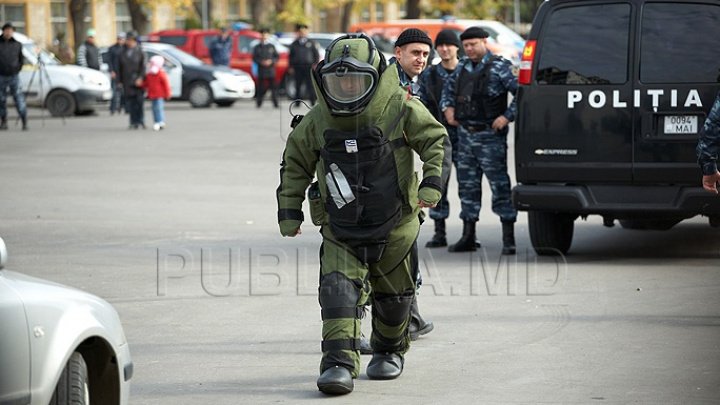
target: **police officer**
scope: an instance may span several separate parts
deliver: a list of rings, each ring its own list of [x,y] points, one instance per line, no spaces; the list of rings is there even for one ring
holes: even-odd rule
[[[703,188],[710,192],[718,193],[718,185],[720,182],[720,172],[717,165],[720,152],[720,94],[719,92],[705,122],[697,147],[698,163],[699,163],[703,174],[702,181]]]
[[[442,94],[443,85],[455,70],[458,63],[458,51],[461,45],[460,41],[454,30],[446,29],[439,32],[435,40],[435,48],[441,60],[440,64],[433,65],[421,73],[418,80],[419,90],[417,94],[436,119],[444,125],[448,133],[452,146],[452,161],[457,167],[457,127],[449,124],[440,109],[440,102]],[[443,186],[444,191],[441,199],[437,206],[429,210],[430,218],[434,220],[434,235],[431,240],[426,243],[425,247],[430,248],[447,246],[446,231],[446,225],[445,221],[449,215],[449,203],[447,199],[448,183]]]
[[[432,45],[432,40],[424,31],[414,28],[407,28],[399,35],[394,45],[394,56],[389,60],[390,65],[394,65],[397,69],[401,87],[405,88],[410,96],[417,96],[420,89],[418,78],[427,65]],[[420,315],[416,296],[411,304],[411,321],[409,327],[410,340],[416,340],[421,336],[430,333],[434,328],[433,322],[425,319]],[[449,142],[444,146],[446,150],[446,159],[444,163],[444,172],[448,174],[444,186],[446,186],[449,178],[451,146]],[[419,268],[415,268],[418,289],[422,283],[422,278]]]
[[[319,101],[289,135],[280,172],[281,182],[277,192],[279,225],[282,236],[294,236],[300,234],[304,193],[316,175],[319,198],[310,199],[314,223],[322,224],[321,269],[319,298],[323,320],[321,374],[317,381],[318,389],[327,394],[346,394],[354,389],[353,379],[359,375],[359,357],[360,318],[369,295],[373,293],[371,342],[374,352],[366,371],[369,379],[395,379],[402,373],[405,353],[409,348],[408,327],[411,303],[415,294],[414,262],[418,261],[415,246],[420,224],[419,217],[421,208],[435,206],[441,195],[446,132],[417,98],[409,98],[399,84],[398,69],[388,68],[371,39],[362,34],[349,34],[335,40],[327,49],[326,58],[313,69],[313,80]],[[414,151],[423,162],[423,179],[418,186],[414,170]]]
[[[515,254],[514,225],[517,213],[511,202],[510,181],[507,170],[507,143],[508,123],[514,120],[516,113],[516,104],[514,99],[508,108],[507,93],[515,94],[518,86],[516,77],[512,74],[510,62],[487,51],[487,32],[479,27],[470,27],[463,32],[460,37],[466,54],[445,84],[441,101],[441,107],[449,124],[459,125],[458,138],[458,178],[462,210],[460,216],[464,223],[462,238],[448,249],[452,252],[476,251],[475,230],[481,205],[481,182],[483,174],[487,176],[492,192],[492,210],[501,218],[503,235],[502,254]]]
[[[316,102],[316,97],[311,80],[311,72],[312,66],[319,61],[319,53],[315,42],[307,37],[308,33],[308,27],[304,24],[297,24],[296,29],[297,37],[290,46],[289,59],[290,68],[289,71],[294,77],[295,81],[295,99],[303,99],[303,95],[306,95],[312,105]]]

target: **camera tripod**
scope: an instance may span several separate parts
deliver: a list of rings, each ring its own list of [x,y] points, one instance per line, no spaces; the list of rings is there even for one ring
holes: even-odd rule
[[[41,60],[41,56],[38,55],[37,69],[34,69],[24,93],[26,100],[31,91],[32,85],[37,74],[39,87],[38,95],[42,98],[40,105],[42,126],[45,127],[45,113],[47,101],[47,96],[44,92],[44,81],[46,81],[50,89],[52,89],[52,82],[44,62]],[[63,125],[66,124],[64,115],[61,116]]]

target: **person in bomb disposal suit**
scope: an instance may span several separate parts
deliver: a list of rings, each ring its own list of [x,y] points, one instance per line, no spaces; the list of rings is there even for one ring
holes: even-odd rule
[[[703,174],[702,181],[703,188],[710,192],[718,193],[718,184],[720,184],[720,172],[718,169],[717,163],[720,153],[720,92],[718,94],[703,127],[697,147],[698,163],[699,163]]]
[[[475,232],[481,206],[481,182],[483,174],[487,176],[492,192],[492,210],[500,217],[502,225],[502,254],[508,255],[515,254],[514,225],[518,211],[512,206],[510,181],[507,168],[507,144],[508,124],[516,117],[516,104],[515,99],[508,107],[507,100],[508,92],[515,95],[518,87],[517,78],[513,75],[511,62],[488,51],[486,45],[488,33],[480,27],[469,27],[460,36],[466,55],[458,64],[454,73],[448,79],[443,90],[440,106],[449,124],[458,126],[458,179],[461,201],[460,217],[464,222],[462,238],[456,243],[448,248],[452,252],[476,251]]]
[[[322,357],[317,387],[325,394],[345,394],[351,392],[360,367],[360,319],[369,294],[373,293],[371,342],[374,353],[366,371],[369,379],[395,379],[403,372],[405,354],[410,344],[408,330],[411,303],[415,295],[416,241],[419,230],[421,208],[434,206],[440,199],[443,181],[443,164],[447,135],[443,126],[437,122],[417,98],[410,97],[399,85],[398,69],[386,68],[386,63],[370,38],[362,34],[349,34],[335,40],[327,49],[325,59],[313,69],[313,82],[318,95],[318,102],[288,136],[280,173],[281,182],[277,192],[279,228],[282,236],[297,236],[303,219],[302,206],[305,191],[317,175],[310,201],[313,223],[321,225],[322,236],[319,296],[322,319]],[[418,185],[413,162],[415,151],[423,162],[423,181]]]

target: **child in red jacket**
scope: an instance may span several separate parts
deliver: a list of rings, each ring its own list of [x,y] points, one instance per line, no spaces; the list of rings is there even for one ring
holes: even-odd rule
[[[152,101],[152,109],[155,123],[152,128],[156,131],[164,129],[165,125],[164,114],[164,99],[170,100],[171,94],[171,89],[169,80],[163,68],[166,59],[159,55],[155,55],[150,58],[148,70],[145,77],[144,86],[147,90],[147,98]]]

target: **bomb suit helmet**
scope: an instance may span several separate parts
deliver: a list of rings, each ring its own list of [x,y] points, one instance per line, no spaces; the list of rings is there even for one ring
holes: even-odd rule
[[[313,71],[320,93],[333,115],[354,115],[360,113],[369,103],[378,87],[380,76],[386,67],[386,63],[381,53],[378,52],[373,41],[364,34],[348,34],[338,38],[330,44],[326,50],[325,59],[317,65]]]

